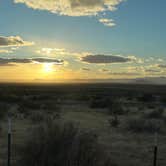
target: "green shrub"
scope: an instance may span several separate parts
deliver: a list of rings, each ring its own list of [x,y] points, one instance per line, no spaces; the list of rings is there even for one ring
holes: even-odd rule
[[[104,152],[99,143],[96,135],[90,132],[82,132],[71,123],[69,123],[62,125],[52,122],[48,123],[40,126],[34,129],[30,136],[28,138],[26,142],[21,146],[19,156],[18,165],[23,166],[21,165],[28,166],[75,166],[73,165],[80,166],[106,166],[106,163],[108,163],[106,155],[102,152]]]

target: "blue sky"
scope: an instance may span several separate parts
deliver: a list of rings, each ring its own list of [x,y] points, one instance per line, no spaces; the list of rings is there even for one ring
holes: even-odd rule
[[[165,33],[166,26],[165,22],[166,12],[165,8],[166,6],[166,1],[162,0],[126,0],[117,5],[117,10],[106,10],[103,12],[97,12],[97,15],[89,14],[88,16],[84,14],[80,16],[72,16],[69,14],[61,15],[58,13],[53,13],[48,10],[34,9],[26,4],[25,0],[24,3],[14,3],[14,0],[0,0],[0,36],[6,37],[15,36],[19,36],[26,41],[33,41],[35,45],[26,47],[22,47],[11,54],[0,54],[1,57],[29,57],[37,57],[36,50],[44,48],[63,48],[72,53],[78,53],[89,52],[95,55],[99,54],[106,55],[121,55],[126,57],[131,56],[135,56],[141,59],[147,59],[151,58],[158,59],[162,59],[162,64],[165,64],[166,50],[165,44],[166,42],[166,31]],[[99,21],[101,18],[114,20],[116,26],[107,26]],[[69,56],[64,59],[69,61],[72,65],[77,66],[72,68],[82,67],[81,64],[73,60],[73,56],[71,54],[71,59]],[[157,65],[157,61],[153,60],[153,62],[148,62],[152,65]],[[92,68],[96,69],[98,64],[92,64]],[[140,64],[133,64],[133,66],[140,66]],[[107,64],[107,69],[112,67]],[[123,67],[122,63],[119,67]]]

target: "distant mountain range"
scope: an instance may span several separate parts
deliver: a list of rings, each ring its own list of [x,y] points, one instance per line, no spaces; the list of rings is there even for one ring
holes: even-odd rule
[[[90,83],[94,83],[92,82],[101,83],[126,83],[141,84],[153,84],[166,85],[166,77],[146,77],[144,78],[127,79],[80,79],[74,80],[71,82],[75,82]]]
[[[145,84],[165,84],[166,86],[166,77],[146,77],[144,78],[140,78],[132,80],[134,83]]]

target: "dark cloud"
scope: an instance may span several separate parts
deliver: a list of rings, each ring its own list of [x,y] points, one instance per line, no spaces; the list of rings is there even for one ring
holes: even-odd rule
[[[159,64],[158,67],[162,68],[166,68],[166,64]]]
[[[103,64],[112,63],[123,63],[132,61],[132,58],[120,56],[106,55],[88,55],[83,57],[82,56],[81,61],[89,63]]]
[[[14,64],[23,63],[52,63],[57,65],[61,65],[65,62],[62,60],[60,60],[48,58],[25,58],[21,59],[17,58],[0,58],[0,66],[5,66],[6,64],[6,66]]]
[[[30,60],[33,60],[31,61],[42,63],[51,63],[58,64],[62,64],[65,62],[63,60],[59,60],[50,58],[34,58]]]
[[[19,46],[27,46],[35,44],[32,42],[25,41],[19,36],[12,36],[8,37],[0,36],[0,47],[4,47]]]
[[[135,72],[111,72],[108,74],[116,76],[132,76],[141,75],[141,73]]]
[[[160,70],[156,69],[146,69],[145,72],[154,73],[162,72]]]
[[[104,72],[109,72],[111,70],[107,69],[102,69],[99,71]]]
[[[86,68],[82,68],[82,70],[86,71],[90,71],[92,69]]]

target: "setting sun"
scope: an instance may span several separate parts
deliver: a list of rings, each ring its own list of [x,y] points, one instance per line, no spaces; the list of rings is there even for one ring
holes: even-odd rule
[[[48,73],[53,72],[53,64],[51,63],[44,63],[43,66],[43,72]]]

